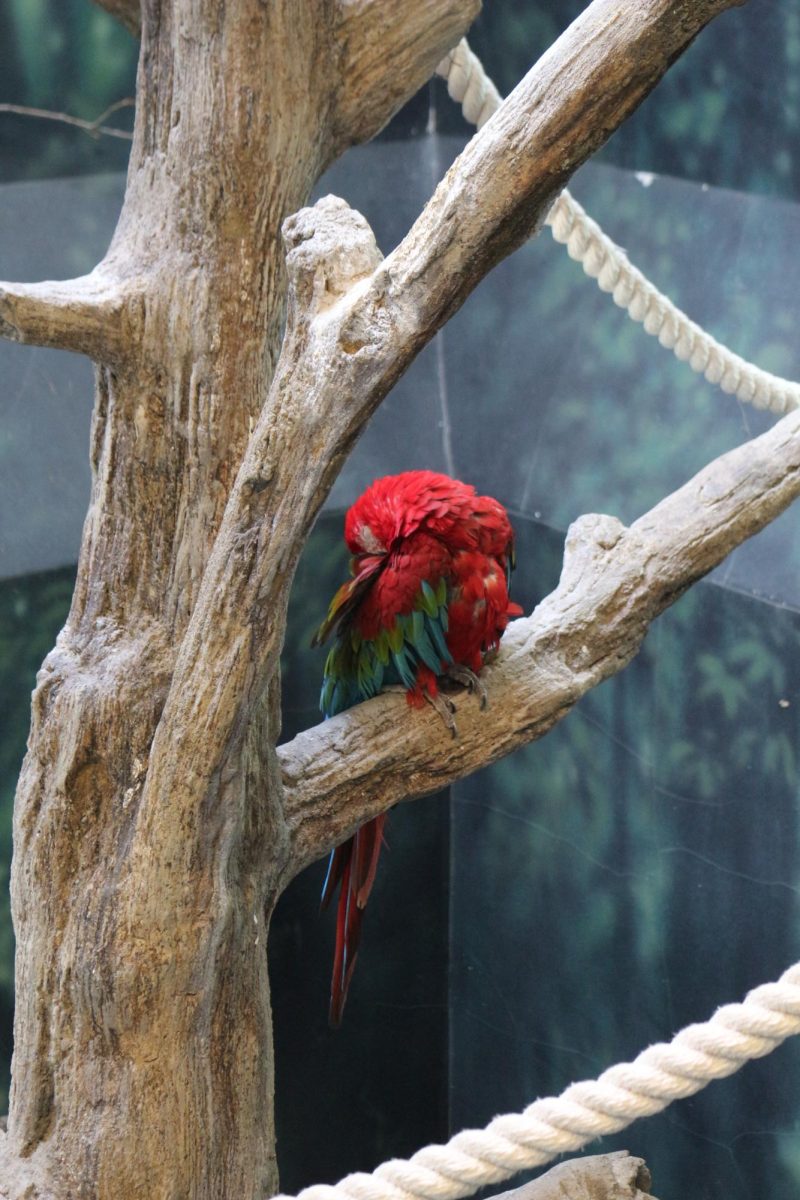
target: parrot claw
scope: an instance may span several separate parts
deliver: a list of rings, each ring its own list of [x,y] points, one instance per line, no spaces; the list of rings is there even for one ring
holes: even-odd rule
[[[458,737],[458,731],[454,715],[457,710],[454,703],[440,693],[433,697],[429,693],[425,692],[425,699],[437,712],[450,732],[454,739]]]
[[[454,716],[457,710],[455,704],[445,696],[440,693],[432,697],[426,690],[421,693],[425,700],[435,709],[454,738],[458,738],[458,731]],[[406,695],[408,690],[402,685],[390,684],[381,688],[381,694],[396,692]]]
[[[452,664],[447,668],[446,677],[467,688],[470,693],[476,695],[479,701],[479,706],[482,711],[488,707],[488,694],[485,685],[475,672],[468,668],[457,664]]]

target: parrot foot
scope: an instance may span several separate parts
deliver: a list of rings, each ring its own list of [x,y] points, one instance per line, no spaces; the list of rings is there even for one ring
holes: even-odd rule
[[[440,693],[433,697],[426,690],[421,693],[425,701],[435,709],[454,738],[459,737],[454,715],[457,711],[456,706],[453,702]],[[394,693],[407,694],[407,690],[403,685],[389,684],[381,688],[381,694]]]
[[[476,695],[479,701],[479,706],[482,711],[488,707],[488,693],[484,684],[475,672],[468,668],[457,664],[452,664],[447,668],[446,677],[467,688],[470,693]]]
[[[458,737],[458,731],[455,719],[456,707],[454,703],[446,697],[440,693],[435,696],[431,696],[427,691],[424,694],[426,700],[437,712],[450,732],[454,739]]]

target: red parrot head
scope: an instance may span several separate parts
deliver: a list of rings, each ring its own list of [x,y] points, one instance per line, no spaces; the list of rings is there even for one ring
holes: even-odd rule
[[[356,556],[379,556],[387,554],[397,539],[407,537],[423,526],[428,532],[446,538],[469,513],[475,501],[475,488],[445,475],[426,470],[418,470],[376,479],[349,510],[345,522],[345,539],[352,554]]]

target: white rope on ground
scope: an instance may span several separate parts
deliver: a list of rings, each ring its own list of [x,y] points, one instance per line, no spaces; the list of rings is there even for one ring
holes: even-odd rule
[[[721,344],[683,313],[630,263],[625,252],[609,238],[565,189],[554,204],[546,220],[556,241],[566,244],[570,256],[583,265],[584,271],[636,321],[696,372],[740,400],[780,415],[800,405],[800,384],[777,377],[748,362]],[[466,120],[480,128],[500,106],[501,96],[466,41],[462,40],[437,67],[437,74],[446,79],[450,96],[461,105]]]
[[[558,1098],[538,1099],[521,1113],[496,1117],[485,1130],[462,1131],[445,1145],[432,1145],[416,1153],[410,1160],[391,1160],[370,1173],[352,1173],[335,1186],[315,1185],[301,1191],[296,1200],[453,1200],[470,1195],[482,1186],[502,1182],[517,1172],[546,1164],[561,1153],[576,1151],[594,1139],[624,1129],[636,1119],[662,1111],[671,1101],[693,1095],[712,1080],[732,1075],[744,1062],[767,1055],[790,1035],[800,1033],[800,966],[799,962],[787,970],[778,981],[752,989],[742,1003],[722,1006],[707,1023],[686,1026],[670,1043],[656,1044],[643,1051],[632,1063],[614,1065],[595,1080],[573,1084]]]

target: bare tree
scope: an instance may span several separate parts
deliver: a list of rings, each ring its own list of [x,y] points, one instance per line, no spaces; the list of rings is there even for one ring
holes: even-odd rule
[[[100,1],[142,37],[135,131],[124,207],[110,250],[93,274],[70,282],[0,287],[0,331],[7,337],[86,353],[98,364],[92,447],[93,486],[70,617],[37,680],[29,745],[17,792],[12,900],[18,942],[16,1039],[9,1129],[0,1144],[0,1193],[9,1197],[261,1197],[275,1190],[271,1031],[264,933],[277,896],[300,867],[397,799],[425,794],[543,733],[592,685],[631,659],[651,618],[794,498],[800,488],[798,416],[722,459],[627,530],[610,518],[584,518],[572,530],[561,586],[529,619],[516,622],[487,678],[492,702],[487,720],[463,706],[458,753],[433,714],[407,714],[399,698],[384,696],[276,749],[280,726],[278,670],[290,584],[301,547],[344,459],[368,418],[412,359],[491,267],[533,233],[567,178],[630,113],[706,23],[739,0],[596,0],[541,60],[458,159],[404,241],[383,261],[365,220],[331,197],[299,212],[320,172],[347,147],[374,135],[464,33],[480,4],[472,0],[142,0],[114,0]]]

